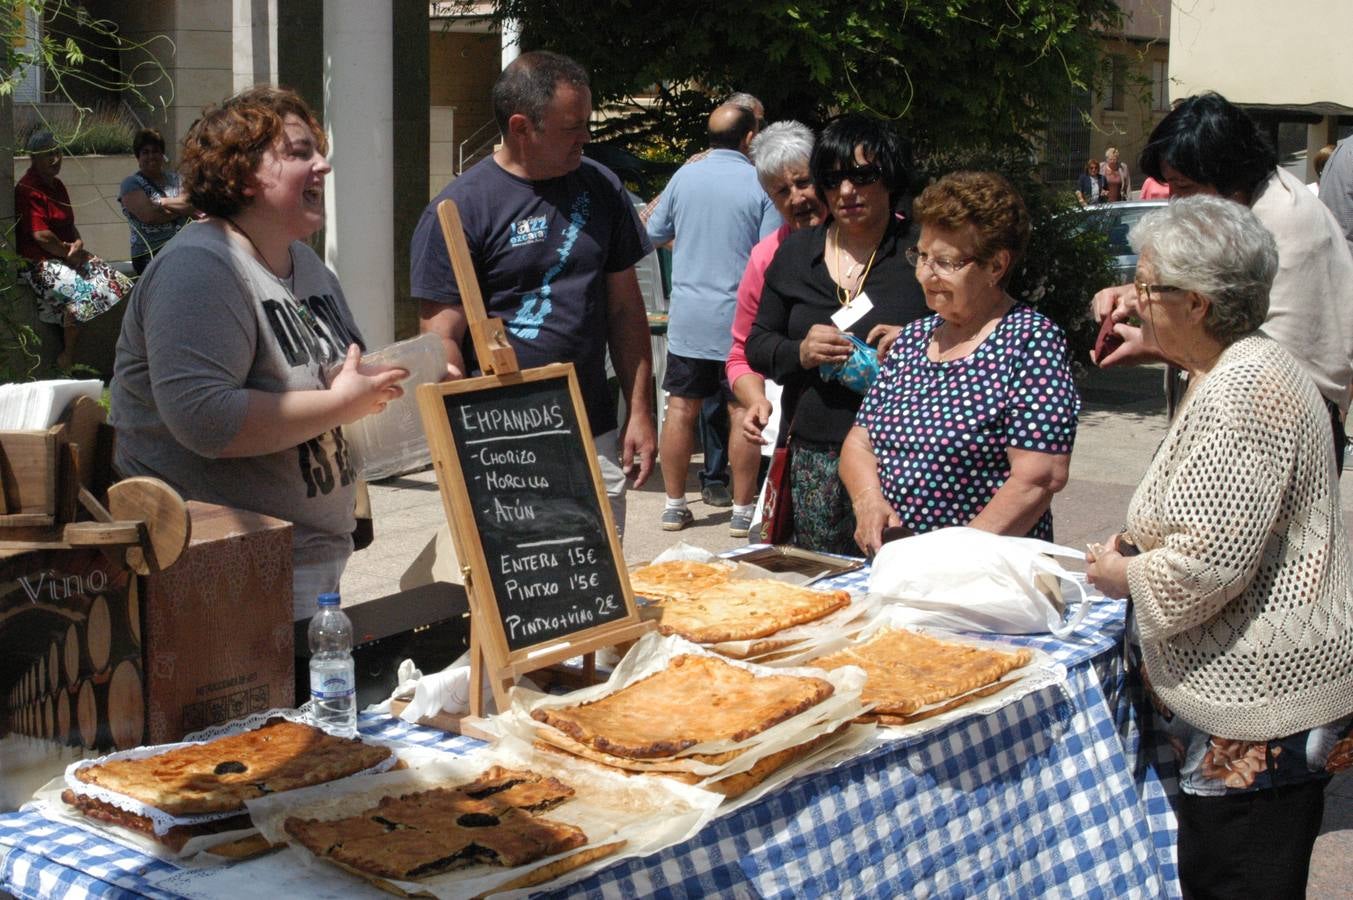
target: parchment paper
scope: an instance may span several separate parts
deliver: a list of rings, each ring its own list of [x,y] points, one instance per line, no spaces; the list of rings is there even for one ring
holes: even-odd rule
[[[823,655],[853,642],[861,629],[878,612],[882,598],[875,595],[863,596],[852,593],[850,604],[820,619],[787,628],[762,638],[702,645],[725,657],[755,662],[771,659],[780,659],[779,665],[794,664],[786,656],[799,660]],[[656,556],[652,563],[680,560],[700,562],[731,562],[737,564],[731,574],[732,579],[767,579],[797,586],[806,586],[813,576],[792,572],[776,573],[753,564],[718,556],[707,550],[684,542],[679,542]],[[656,606],[641,605],[640,612],[646,618],[657,618],[660,614]],[[770,646],[761,652],[752,653],[757,644]]]
[[[173,815],[125,794],[101,786],[80,781],[74,774],[82,768],[114,760],[148,758],[179,748],[203,743],[220,737],[243,733],[260,727],[272,718],[283,718],[290,721],[307,722],[308,717],[296,710],[272,710],[218,725],[189,736],[194,739],[176,743],[135,748],[90,759],[77,760],[68,766],[64,774],[64,786],[75,793],[99,800],[120,809],[150,819],[155,835],[162,836],[174,827],[198,825],[242,815],[243,809],[214,813],[180,816]],[[226,842],[249,833],[244,831],[199,836],[189,841],[175,857],[191,856],[208,846]],[[363,736],[362,743],[386,747],[394,751],[389,758],[354,775],[365,775],[386,771],[400,762],[400,745]],[[100,823],[73,812],[78,820],[107,826],[99,831],[126,831],[108,823]],[[60,799],[58,789],[56,803],[63,808],[67,806]],[[149,842],[168,850],[157,842]]]
[[[183,747],[194,746],[205,742],[194,741],[135,748],[117,752],[93,759],[75,761],[67,767],[64,777],[65,786],[75,793],[96,799],[133,814],[150,819],[155,835],[162,836],[174,827],[198,825],[242,815],[241,809],[213,813],[189,815],[173,815],[135,798],[100,785],[81,781],[75,776],[78,770],[102,763],[116,760],[149,758]],[[384,772],[398,763],[397,754],[393,754],[377,764],[353,775],[363,775]],[[395,749],[395,745],[363,736],[363,743]]]
[[[706,648],[678,637],[651,633],[636,642],[605,683],[560,696],[545,695],[514,688],[509,709],[488,724],[503,736],[512,735],[528,743],[549,726],[530,717],[536,708],[564,708],[598,700],[640,680],[668,668],[672,659],[682,655],[710,656],[759,675],[798,675],[828,680],[834,687],[833,695],[814,706],[743,741],[724,740],[701,742],[673,756],[678,759],[737,750],[745,751],[722,765],[711,765],[690,759],[693,771],[704,776],[702,785],[748,770],[762,758],[780,750],[799,745],[841,727],[866,711],[859,698],[866,677],[861,669],[849,665],[830,672],[803,668],[769,668],[717,656]]]
[[[313,787],[249,801],[249,811],[262,834],[272,842],[288,842],[314,866],[331,866],[308,852],[286,834],[283,825],[288,816],[328,819],[352,815],[376,805],[383,796],[467,783],[494,764],[555,776],[575,789],[576,797],[540,815],[581,828],[588,837],[587,846],[511,869],[483,864],[420,880],[390,882],[410,893],[422,891],[444,900],[471,897],[589,847],[624,839],[625,847],[543,885],[532,886],[533,892],[570,883],[625,858],[652,853],[692,837],[713,815],[723,797],[667,779],[631,778],[598,766],[572,764],[570,760],[540,752],[512,736],[493,745],[460,757],[442,756],[415,769],[395,771],[356,780]]]
[[[1044,651],[1003,642],[986,640],[942,630],[903,624],[903,617],[895,614],[900,608],[886,603],[879,614],[859,635],[858,642],[862,643],[882,629],[904,628],[939,639],[986,649],[1013,652],[1026,648],[1034,655],[1030,663],[1003,676],[1003,680],[1019,677],[1017,681],[989,696],[979,698],[967,704],[907,725],[879,725],[875,739],[879,743],[912,739],[943,728],[954,722],[973,716],[988,715],[1028,695],[1051,686],[1056,686],[1065,693],[1067,677],[1065,668]],[[942,705],[944,701],[921,708],[919,712]]]

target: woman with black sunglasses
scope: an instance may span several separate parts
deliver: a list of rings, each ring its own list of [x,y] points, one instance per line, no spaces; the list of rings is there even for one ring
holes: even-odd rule
[[[830,216],[822,225],[789,234],[767,270],[761,305],[745,346],[749,364],[756,370],[784,386],[791,461],[790,481],[795,545],[815,550],[848,554],[857,553],[852,507],[836,473],[840,449],[862,400],[862,393],[837,379],[838,372],[858,350],[847,334],[863,341],[877,324],[905,324],[927,313],[924,296],[904,252],[916,241],[911,223],[902,210],[911,171],[901,140],[883,121],[851,113],[830,123],[821,133],[809,163],[815,187]]]

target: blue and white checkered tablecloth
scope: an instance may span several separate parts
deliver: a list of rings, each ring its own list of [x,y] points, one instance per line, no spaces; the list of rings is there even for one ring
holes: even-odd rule
[[[1070,641],[1028,637],[1012,639],[1042,648],[1069,667],[1068,689],[1049,688],[1023,698],[992,715],[966,719],[915,740],[876,747],[833,768],[804,775],[771,794],[715,820],[689,841],[648,857],[623,861],[556,893],[572,897],[690,896],[767,897],[869,896],[1004,897],[1012,896],[1141,897],[1179,896],[1173,861],[1173,826],[1162,782],[1152,773],[1133,772],[1138,743],[1131,711],[1114,716],[1103,685],[1117,691],[1116,647],[1122,632],[1123,604],[1103,600]],[[164,896],[150,882],[170,865],[76,828],[49,822],[31,808],[0,817],[0,886],[22,898]],[[363,716],[363,733],[462,753],[478,742],[393,720]]]

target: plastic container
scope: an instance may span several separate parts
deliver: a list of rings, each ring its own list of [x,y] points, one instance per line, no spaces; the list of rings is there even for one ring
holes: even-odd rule
[[[445,376],[447,361],[441,338],[434,334],[426,333],[365,354],[361,360],[364,365],[394,365],[409,369],[410,377],[403,382],[404,395],[390,403],[383,412],[368,416],[344,427],[343,431],[360,477],[367,481],[374,481],[417,470],[429,464],[431,460],[416,399],[416,389],[419,384],[440,382]]]
[[[318,596],[318,610],[309,624],[308,638],[311,655],[309,663],[313,724],[330,734],[341,737],[354,737],[356,733],[356,699],[355,668],[352,655],[353,633],[351,621],[341,608],[339,593],[325,593]]]

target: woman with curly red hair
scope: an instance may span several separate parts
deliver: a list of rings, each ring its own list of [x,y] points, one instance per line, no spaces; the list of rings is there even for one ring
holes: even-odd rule
[[[335,590],[352,547],[356,475],[340,427],[379,410],[402,393],[403,369],[368,370],[359,365],[362,340],[336,277],[304,242],[324,225],[324,179],[331,170],[324,133],[310,109],[291,91],[258,86],[205,111],[185,138],[181,166],[184,189],[205,220],[182,231],[147,268],[132,295],[118,345],[111,401],[112,420],[118,431],[115,464],[121,474],[161,477],[186,497],[252,510],[294,522],[294,617],[310,616],[317,594]]]

